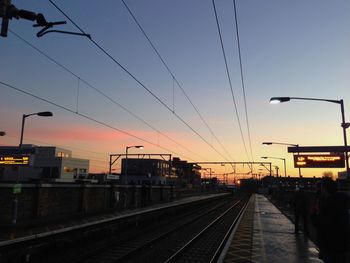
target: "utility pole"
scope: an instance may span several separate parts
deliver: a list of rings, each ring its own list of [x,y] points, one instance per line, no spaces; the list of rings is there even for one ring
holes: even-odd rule
[[[277,166],[275,166],[276,172],[276,176],[278,179],[279,175],[279,167]]]
[[[11,5],[11,0],[0,0],[0,17],[2,18],[1,31],[0,35],[3,37],[7,37],[8,28],[9,22],[12,18],[18,19],[20,18],[32,21],[38,20],[38,16],[42,18],[44,18],[42,14],[37,14],[33,12],[26,10],[20,10],[16,8],[12,3]]]
[[[89,34],[74,32],[58,30],[51,30],[52,27],[58,25],[66,24],[66,21],[52,22],[47,22],[43,14],[21,9],[17,9],[12,3],[11,5],[11,0],[0,0],[0,18],[2,18],[1,28],[0,32],[0,36],[7,37],[9,22],[12,18],[19,19],[24,19],[32,21],[36,21],[37,24],[34,24],[33,27],[42,27],[42,29],[37,33],[37,37],[40,37],[46,34],[51,32],[68,34],[73,35],[85,36],[91,39],[91,37]]]

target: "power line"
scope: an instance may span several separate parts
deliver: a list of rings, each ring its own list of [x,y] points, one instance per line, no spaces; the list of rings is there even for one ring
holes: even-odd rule
[[[231,159],[233,159],[213,131],[209,125],[190,98],[184,89],[175,76],[170,68],[165,61],[143,28],[140,23],[137,19],[135,15],[129,7],[124,0],[122,0],[123,3],[129,13],[150,45],[166,69],[178,86],[197,114],[201,120],[207,128],[211,134],[230,158]],[[174,106],[173,108],[173,113],[174,111]]]
[[[55,144],[56,147],[64,148],[64,149],[80,151],[87,153],[88,154],[79,154],[75,155],[74,153],[74,156],[78,156],[81,158],[88,158],[90,162],[91,161],[92,161],[100,163],[107,163],[108,165],[109,159],[108,161],[109,155],[108,153],[104,153],[92,151],[85,149],[69,146],[65,145]],[[38,140],[31,138],[26,138],[26,141],[34,142],[35,143],[39,143],[43,145],[52,146],[52,144],[44,141]],[[102,159],[94,157],[90,158],[89,154],[100,154],[106,156],[106,159]],[[19,139],[19,137],[18,136],[6,135],[6,137],[14,138],[15,139]]]
[[[164,150],[180,156],[184,156],[183,154],[178,153],[158,144],[157,144],[133,134],[120,129],[112,126],[108,124],[93,118],[93,117],[80,113],[75,112],[74,110],[56,103],[49,100],[36,95],[29,92],[21,89],[14,86],[1,81],[0,80],[0,84],[1,84],[16,91],[27,95],[37,99],[40,100],[64,110],[77,115],[84,118],[101,125],[109,128],[118,132],[126,135],[130,137],[132,137],[141,141],[160,148]],[[188,160],[193,160],[190,158],[185,156]]]
[[[194,133],[204,142],[218,154],[225,159],[227,158],[223,155],[211,144],[198,132],[180,116],[175,112],[173,112],[171,108],[164,102],[155,94],[148,88],[134,75],[111,55],[100,45],[94,40],[91,38],[88,39],[101,51],[115,63],[127,74],[133,79],[144,89],[150,94],[162,105],[169,111],[179,120],[186,126]],[[84,34],[86,34],[70,17],[51,0],[48,0],[55,8],[63,14],[66,18]]]
[[[50,61],[72,75],[78,79],[78,92],[80,87],[79,83],[82,82],[108,100],[128,113],[135,118],[143,123],[150,128],[171,141],[177,145],[197,156],[201,158],[201,159],[205,159],[200,155],[187,148],[187,147],[173,139],[156,128],[142,118],[137,115],[117,101],[106,94],[94,86],[84,79],[79,76],[67,67],[50,56],[19,35],[10,29],[9,31],[19,39],[35,50],[40,54],[47,58]],[[77,100],[76,113],[78,110],[78,97]]]
[[[239,56],[240,72],[241,78],[241,82],[243,93],[244,102],[245,110],[246,121],[248,136],[250,151],[252,159],[253,160],[254,160],[252,148],[251,138],[250,129],[249,123],[247,106],[245,88],[244,77],[243,70],[241,54],[240,40],[239,33],[238,20],[237,15],[236,0],[233,0],[234,11],[235,23],[236,32],[237,42],[238,52]]]
[[[216,1],[212,0],[215,16],[217,26],[219,35],[220,42],[225,64],[226,70],[227,75],[231,92],[233,103],[237,119],[241,135],[242,140],[246,154],[249,161],[249,157],[245,141],[243,134],[240,120],[237,107],[233,89],[227,61],[224,47],[222,37],[220,26],[216,9],[215,2]]]

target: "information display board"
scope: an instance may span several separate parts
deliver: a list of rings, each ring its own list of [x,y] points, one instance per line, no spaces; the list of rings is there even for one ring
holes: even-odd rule
[[[297,168],[344,168],[345,166],[345,159],[344,154],[338,153],[336,154],[322,154],[324,155],[318,154],[312,154],[294,155],[294,166]]]
[[[28,155],[0,155],[0,165],[18,166],[19,165],[24,166],[28,166],[30,163],[30,156]]]

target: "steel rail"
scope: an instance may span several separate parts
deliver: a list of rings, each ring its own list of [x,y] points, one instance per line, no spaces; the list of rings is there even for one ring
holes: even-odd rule
[[[242,201],[243,200],[239,200],[230,207],[225,211],[222,213],[214,220],[201,231],[183,246],[175,253],[164,262],[166,263],[175,262],[177,258],[178,258],[188,249],[205,233],[221,219],[229,212],[234,208],[238,206]]]
[[[133,257],[138,252],[146,248],[152,244],[165,238],[169,235],[176,232],[192,223],[193,223],[203,218],[203,216],[208,215],[213,212],[228,204],[226,202],[225,203],[221,203],[207,210],[203,213],[201,213],[193,218],[190,218],[182,222],[179,222],[179,225],[176,225],[170,229],[164,232],[158,234],[158,236],[148,237],[150,238],[144,237],[139,237],[144,240],[147,239],[149,240],[141,242],[139,240],[135,240],[132,244],[126,244],[132,248],[128,250],[128,247],[122,247],[123,253],[117,254],[118,253],[117,249],[121,247],[115,247],[115,250],[113,251],[113,247],[106,251],[102,252],[94,257],[91,257],[96,259],[100,256],[104,257],[102,256],[107,252],[112,251],[114,252],[114,260],[121,261],[126,261]],[[199,212],[196,210],[189,214],[190,216]],[[202,208],[203,210],[206,208]]]
[[[215,253],[210,261],[210,263],[217,262],[228,240],[236,225],[240,220],[242,216],[248,205],[249,201],[249,199],[239,212],[237,216],[226,233]]]
[[[70,240],[71,236],[75,238],[87,235],[93,235],[104,232],[112,233],[119,221],[136,218],[145,215],[149,215],[155,212],[157,213],[163,210],[170,209],[174,207],[178,208],[189,205],[193,203],[211,202],[226,196],[226,193],[212,198],[205,198],[194,201],[178,202],[162,207],[164,206],[149,208],[142,211],[135,211],[131,214],[120,214],[107,219],[98,220],[93,222],[89,222],[78,226],[73,226],[42,233],[32,235],[28,237],[18,238],[0,242],[0,260],[10,255],[10,250],[12,251],[20,249],[24,251],[29,249],[31,255],[39,255],[41,244],[48,244],[54,242],[60,243]],[[36,249],[38,246],[39,250]]]

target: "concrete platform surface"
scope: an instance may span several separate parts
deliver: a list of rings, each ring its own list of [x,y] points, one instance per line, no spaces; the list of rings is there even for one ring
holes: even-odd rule
[[[248,262],[277,263],[281,262],[285,263],[324,262],[318,258],[318,252],[314,243],[302,234],[294,234],[294,224],[285,216],[263,195],[255,194],[250,201],[245,212],[233,236],[230,244],[227,249],[223,262],[232,262],[243,263]]]

